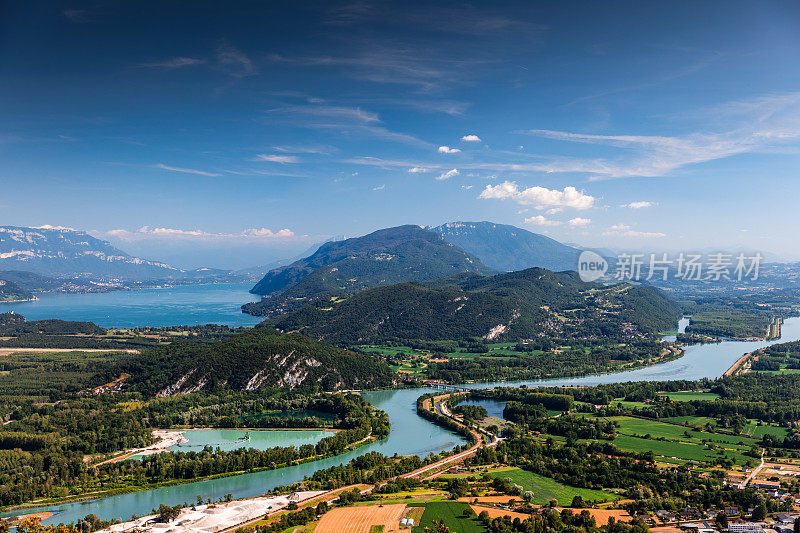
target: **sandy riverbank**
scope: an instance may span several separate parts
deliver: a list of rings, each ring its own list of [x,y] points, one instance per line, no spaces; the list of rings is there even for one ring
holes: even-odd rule
[[[760,354],[760,350],[755,350],[757,351],[747,353],[743,355],[733,363],[733,364],[723,375],[723,377],[728,377],[734,375],[740,371],[746,371],[749,367],[750,360],[753,358],[757,359],[758,355]]]
[[[208,505],[200,505],[188,507],[181,509],[176,519],[167,523],[156,522],[156,515],[150,515],[126,522],[114,525],[100,531],[106,533],[120,533],[134,528],[143,533],[157,532],[162,533],[185,533],[192,532],[215,533],[234,527],[262,516],[275,513],[287,507],[292,502],[299,504],[322,494],[326,491],[306,491],[271,497],[260,497]]]

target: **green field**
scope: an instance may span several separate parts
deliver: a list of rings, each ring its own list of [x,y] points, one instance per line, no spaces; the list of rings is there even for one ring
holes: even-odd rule
[[[445,526],[449,528],[452,533],[484,533],[485,529],[481,523],[477,520],[477,516],[473,513],[472,518],[464,518],[461,513],[466,509],[472,509],[467,503],[459,502],[433,502],[425,505],[425,510],[419,524],[412,529],[412,533],[424,533],[426,527],[433,527],[433,521],[435,520],[444,522]]]
[[[719,395],[715,393],[705,392],[672,392],[670,393],[662,393],[668,396],[670,400],[678,402],[699,401],[711,401],[719,399]]]
[[[562,484],[555,480],[518,468],[511,468],[498,470],[490,473],[491,477],[502,478],[511,478],[513,482],[523,487],[523,489],[533,491],[534,497],[531,503],[538,504],[547,504],[550,500],[555,499],[562,505],[569,505],[576,494],[589,501],[610,501],[620,499],[617,495],[601,491],[574,487]]]
[[[781,438],[785,438],[788,433],[788,429],[786,428],[776,426],[764,425],[759,426],[754,420],[748,420],[748,424],[745,426],[744,433],[755,438],[761,438],[765,435],[769,434]]]
[[[653,451],[654,455],[685,460],[703,461],[715,459],[726,455],[741,465],[749,459],[743,454],[758,442],[754,438],[698,431],[688,428],[656,421],[623,416],[606,418],[619,423],[619,434],[612,443],[622,449],[640,452]],[[708,444],[701,441],[706,441],[718,448],[710,449]],[[648,434],[651,438],[645,438]]]
[[[665,421],[682,424],[688,424],[692,426],[699,426],[703,427],[707,424],[709,424],[713,427],[717,425],[717,421],[713,418],[708,417],[692,416],[678,416],[676,417],[668,417],[661,419]]]

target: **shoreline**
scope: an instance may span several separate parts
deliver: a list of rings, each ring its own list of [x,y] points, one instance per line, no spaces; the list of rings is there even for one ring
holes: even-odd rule
[[[750,362],[751,359],[757,359],[758,355],[760,355],[762,349],[759,349],[752,352],[745,353],[734,362],[726,371],[721,377],[730,377],[735,375],[741,371],[745,371],[749,369],[749,366],[746,370],[744,367],[746,363]]]
[[[183,429],[171,429],[165,430],[157,429],[152,431],[152,436],[161,440],[143,448],[136,448],[123,451],[118,456],[110,458],[98,463],[92,463],[93,466],[99,466],[128,459],[135,456],[147,456],[170,451],[172,446],[188,443],[190,441],[182,434],[192,431],[220,430],[241,431],[323,431],[337,433],[341,430],[333,428],[320,428],[316,427],[306,428],[247,428],[243,427],[231,428],[198,427]]]
[[[0,508],[0,513],[12,513],[16,511],[34,510],[48,508],[55,506],[73,504],[127,494],[158,489],[166,487],[183,485],[255,473],[265,471],[272,471],[338,456],[343,455],[373,442],[381,441],[370,433],[367,437],[351,444],[340,454],[314,456],[279,465],[273,468],[268,467],[232,472],[228,472],[192,479],[167,481],[151,485],[123,487],[101,491],[82,496],[74,495],[17,505],[4,508]],[[104,462],[120,461],[126,459],[132,455],[121,456]],[[181,432],[194,430],[215,429],[220,428],[194,428],[186,430],[176,430]],[[59,514],[49,511],[37,511],[29,514],[38,514],[44,512],[51,512],[51,516]],[[12,518],[21,515],[13,515],[9,517],[0,518],[0,520]],[[98,466],[104,463],[96,463],[90,466]],[[253,431],[250,427],[246,431]],[[314,430],[319,428],[308,428]]]

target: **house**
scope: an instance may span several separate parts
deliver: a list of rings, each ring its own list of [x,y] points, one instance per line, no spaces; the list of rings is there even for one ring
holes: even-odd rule
[[[786,513],[778,513],[774,515],[775,521],[783,525],[793,525],[795,520],[796,520],[797,516],[793,516]]]
[[[758,488],[769,489],[776,490],[780,488],[780,483],[775,481],[761,480],[751,480],[751,486]]]
[[[740,511],[738,507],[725,507],[724,510],[725,515],[730,516],[735,516],[740,514]]]

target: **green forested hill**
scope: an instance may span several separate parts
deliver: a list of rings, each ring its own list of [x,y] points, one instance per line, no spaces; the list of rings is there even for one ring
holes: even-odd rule
[[[416,226],[409,225],[380,230],[362,237],[325,243],[314,254],[289,265],[271,271],[250,291],[257,294],[274,296],[261,302],[245,306],[245,312],[257,315],[267,315],[289,302],[331,294],[351,294],[367,288],[407,281],[427,281],[465,272],[484,274],[493,272],[478,259],[455,246],[444,241],[439,235]]]
[[[211,390],[221,387],[237,390],[254,390],[265,387],[303,388],[313,390],[332,390],[386,386],[392,383],[392,373],[387,365],[367,356],[346,351],[300,335],[284,334],[270,328],[260,327],[214,343],[178,342],[146,352],[123,363],[120,370],[131,374],[130,385],[144,394],[166,396],[200,390]]]
[[[0,302],[9,302],[31,300],[34,296],[32,292],[11,281],[0,279]]]
[[[340,344],[414,340],[456,340],[482,337],[493,340],[520,340],[544,334],[559,338],[595,338],[638,339],[675,326],[680,309],[658,289],[621,284],[609,287],[582,282],[574,272],[554,273],[544,269],[534,268],[492,276],[460,275],[427,283],[404,283],[366,290],[346,298],[320,298],[302,309],[268,322],[283,331],[298,331],[313,337]]]
[[[17,336],[29,334],[60,335],[101,335],[105,333],[105,329],[98,326],[90,322],[68,321],[56,319],[49,319],[34,321],[27,321],[24,316],[13,312],[0,314],[0,336]]]

